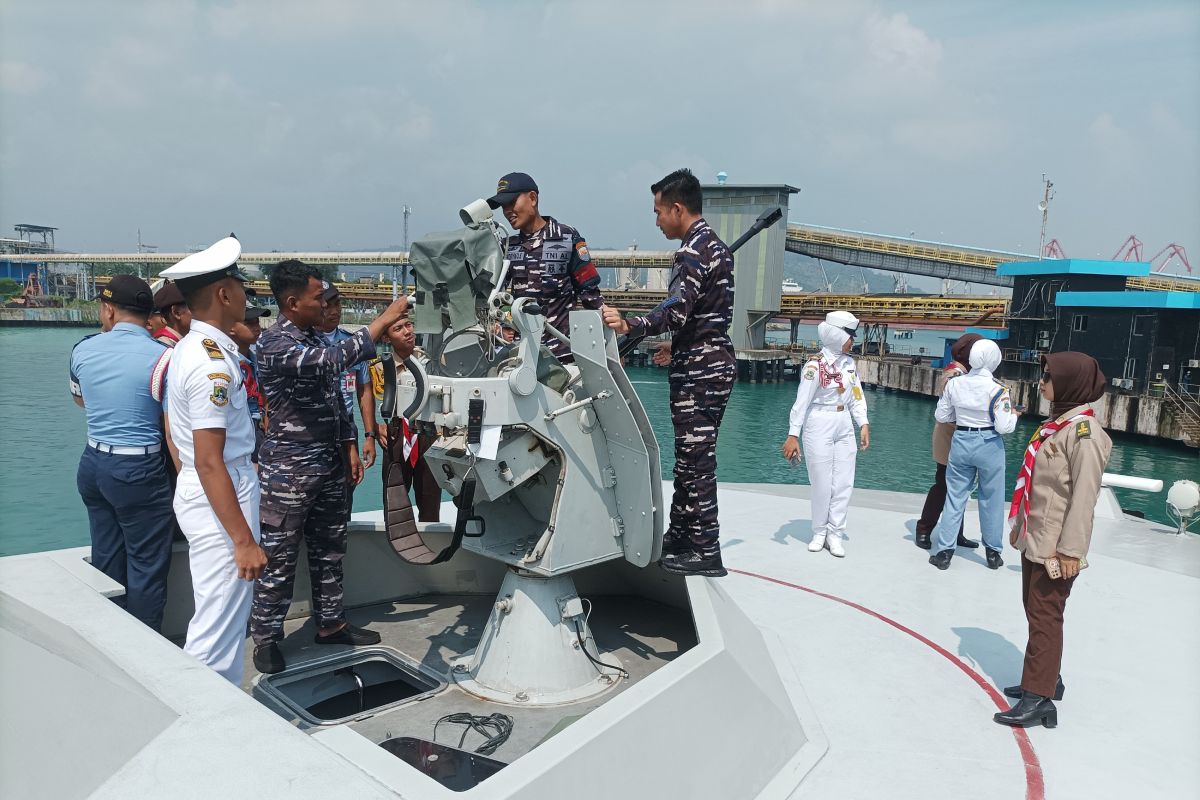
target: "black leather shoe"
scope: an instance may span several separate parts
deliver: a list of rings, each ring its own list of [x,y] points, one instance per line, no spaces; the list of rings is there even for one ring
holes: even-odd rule
[[[989,569],[995,570],[1005,565],[1000,552],[989,548],[985,548],[986,552],[987,565]]]
[[[355,626],[347,623],[344,627],[332,634],[323,637],[318,631],[313,640],[318,644],[338,644],[354,646],[361,646],[381,643],[381,637],[379,633]]]
[[[278,644],[273,642],[262,645],[256,646],[253,653],[253,662],[256,669],[262,674],[273,674],[283,671],[286,665]]]
[[[929,563],[941,570],[945,570],[949,568],[954,552],[951,548],[932,555],[929,559]]]
[[[1002,692],[1007,696],[1011,698],[1017,699],[1021,698],[1023,694],[1023,688],[1019,685],[1007,687]],[[1057,682],[1053,700],[1058,701],[1062,700],[1065,692],[1065,688],[1060,675]]]
[[[916,531],[914,537],[914,541],[917,547],[927,550],[931,549],[931,532],[924,532]]]
[[[670,573],[684,575],[702,575],[712,577],[722,577],[727,575],[727,571],[723,566],[719,550],[714,554],[706,555],[690,550],[688,552],[675,555],[664,555],[660,562],[661,569]]]
[[[971,549],[977,548],[980,543],[976,540],[967,539],[964,534],[960,532],[957,537],[956,546]]]
[[[994,722],[1015,727],[1027,727],[1040,724],[1048,728],[1055,728],[1057,724],[1057,713],[1056,708],[1050,699],[1028,692],[1024,692],[1021,698],[1006,712],[999,712],[994,715]]]

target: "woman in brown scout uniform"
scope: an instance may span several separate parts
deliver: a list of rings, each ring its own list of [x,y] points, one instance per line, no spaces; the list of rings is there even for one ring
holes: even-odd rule
[[[1065,692],[1060,673],[1063,644],[1063,618],[1065,605],[1076,576],[1085,565],[1092,531],[1094,509],[1103,473],[1112,448],[1111,439],[1097,423],[1088,404],[1103,396],[1106,380],[1094,358],[1079,352],[1064,352],[1043,356],[1042,394],[1050,403],[1051,418],[1041,425],[1030,441],[1014,492],[1009,515],[1012,544],[1022,551],[1022,594],[1029,630],[1021,685],[1004,689],[1005,694],[1018,699],[1009,711],[995,714],[996,723],[1025,727],[1038,724],[1051,728],[1057,725],[1057,710],[1052,700],[1060,700]]]

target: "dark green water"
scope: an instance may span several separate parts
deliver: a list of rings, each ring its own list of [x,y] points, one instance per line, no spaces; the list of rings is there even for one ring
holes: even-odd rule
[[[81,329],[42,328],[0,328],[0,405],[5,411],[0,427],[0,556],[87,544],[87,517],[75,488],[75,472],[87,433],[83,413],[72,402],[67,388],[69,349],[88,331]],[[807,483],[805,467],[791,468],[779,455],[796,384],[757,385],[739,384],[734,390],[721,432],[718,455],[721,482]],[[871,391],[867,395],[872,423],[872,447],[858,459],[857,483],[859,487],[924,493],[933,477],[930,452],[933,400]],[[1180,446],[1155,444],[1141,438],[1117,437],[1109,472],[1162,479],[1167,487],[1175,480],[1200,477],[1196,451]],[[663,452],[664,476],[670,477],[673,459],[665,370],[632,368],[629,374],[651,417]],[[1118,490],[1122,505],[1165,523],[1165,493],[1151,494]],[[381,508],[381,469],[376,465],[355,494],[356,511]],[[1013,480],[1022,450],[1036,423],[1022,424],[1014,435],[1007,438],[1009,484]]]

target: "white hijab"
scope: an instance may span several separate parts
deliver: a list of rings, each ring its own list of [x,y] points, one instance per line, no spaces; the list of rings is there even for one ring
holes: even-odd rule
[[[981,339],[973,344],[970,351],[969,362],[972,373],[984,374],[991,378],[993,372],[1000,364],[1002,359],[1001,352],[997,344],[989,339]]]
[[[821,322],[818,326],[818,336],[822,346],[822,352],[830,363],[842,354],[842,349],[850,337],[843,329],[826,322]]]

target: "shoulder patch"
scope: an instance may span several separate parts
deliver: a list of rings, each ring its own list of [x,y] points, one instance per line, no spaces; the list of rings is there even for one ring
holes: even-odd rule
[[[817,376],[816,369],[812,367],[808,367],[804,372],[802,376],[802,380],[814,380]]]
[[[202,340],[202,345],[210,359],[219,360],[224,360],[224,356],[220,348],[214,340],[210,338],[206,338]]]
[[[585,240],[581,240],[576,243],[575,248],[580,260],[585,262],[590,260],[590,254]]]
[[[215,373],[209,373],[207,376],[208,379],[213,380],[220,380],[231,381],[233,380],[231,376],[225,373],[221,372],[217,372]]]
[[[1076,431],[1077,439],[1090,438],[1091,436],[1090,424],[1086,419],[1077,424]]]
[[[224,407],[230,402],[229,388],[229,384],[221,381],[214,381],[209,399],[212,404],[218,407]]]

